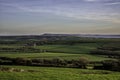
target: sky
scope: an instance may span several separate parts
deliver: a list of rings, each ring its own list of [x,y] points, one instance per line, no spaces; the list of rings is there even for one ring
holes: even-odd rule
[[[75,34],[120,34],[120,0],[0,0],[0,35],[13,35],[31,34],[29,35],[36,34],[50,33]]]

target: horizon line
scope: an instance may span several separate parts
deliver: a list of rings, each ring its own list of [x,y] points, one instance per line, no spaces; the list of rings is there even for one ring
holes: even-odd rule
[[[38,34],[0,34],[0,36],[39,36],[47,34],[51,34],[58,35],[56,34],[61,35],[111,35],[115,36],[113,35],[117,36],[116,35],[120,36],[120,33],[42,33]]]

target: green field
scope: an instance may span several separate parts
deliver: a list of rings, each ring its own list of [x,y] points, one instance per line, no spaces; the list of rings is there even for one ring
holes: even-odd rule
[[[5,57],[10,57],[14,58],[17,57],[30,58],[34,58],[49,59],[58,58],[70,60],[73,59],[79,59],[81,57],[85,57],[89,59],[91,61],[98,61],[110,59],[111,58],[105,58],[105,56],[91,55],[88,53],[92,50],[95,49],[102,44],[97,43],[99,44],[95,43],[80,43],[82,44],[68,45],[46,45],[36,46],[37,50],[38,49],[48,50],[50,52],[40,53],[22,53],[12,52],[14,53],[10,52],[0,52],[0,56]],[[10,48],[17,48],[22,46],[10,45],[1,45],[0,47],[5,48],[9,47]]]
[[[71,54],[67,53],[0,53],[0,56],[3,57],[9,57],[14,58],[18,57],[27,58],[34,58],[47,59],[59,58],[69,60],[73,59],[77,60],[75,59],[80,59],[80,57],[85,57],[89,59],[91,61],[98,61],[107,60],[111,58],[106,58],[102,56],[93,55],[87,54],[73,54],[69,53]]]
[[[52,52],[56,52],[69,53],[76,53],[78,54],[83,53],[81,54],[85,53],[89,53],[89,51],[90,51],[97,48],[97,47],[101,45],[102,44],[97,43],[99,44],[93,43],[80,43],[82,44],[68,45],[48,45],[38,46],[35,48],[44,49]]]
[[[79,53],[77,54],[82,53],[89,53],[89,51],[90,51],[97,48],[99,46],[101,46],[101,44],[97,43],[79,43],[81,44],[69,45],[46,45],[36,46],[35,48],[39,49],[43,49],[47,50],[51,52],[56,52],[69,53]],[[0,45],[0,48],[19,48],[23,46],[20,45],[16,45],[18,46],[14,45]]]
[[[100,70],[89,70],[69,68],[62,68],[46,67],[30,67],[26,66],[28,67],[24,66],[5,66],[8,67],[15,68],[24,69],[24,72],[0,72],[0,80],[120,80],[120,74],[119,72],[115,72]],[[29,72],[29,70],[33,70],[33,72]]]
[[[18,69],[22,69],[24,70],[23,72],[9,71],[0,71],[0,80],[120,80],[120,72],[109,71],[101,70],[95,70],[91,68],[91,65],[87,65],[88,69],[66,68],[48,67],[42,67],[24,66],[16,66],[12,65],[10,66],[0,65],[0,67],[6,67]],[[117,43],[112,44],[110,43],[98,43],[100,42],[94,43],[95,42],[91,43],[80,43],[71,45],[65,44],[57,44],[49,45],[51,44],[38,45],[35,47],[34,48],[42,50],[46,50],[43,52],[38,53],[16,52],[8,52],[10,51],[2,52],[1,50],[0,55],[0,57],[6,57],[15,58],[19,57],[27,59],[51,59],[58,58],[66,60],[73,60],[71,59],[77,60],[81,58],[81,57],[85,57],[86,58],[90,61],[99,61],[115,59],[116,58],[107,58],[107,56],[95,55],[90,54],[90,51],[95,50],[99,47],[103,45],[106,46],[112,45],[113,46],[119,46],[119,44]],[[11,45],[13,44],[9,45],[3,44],[4,45],[0,45],[0,48],[19,48],[23,47],[21,44],[17,45],[18,44]]]

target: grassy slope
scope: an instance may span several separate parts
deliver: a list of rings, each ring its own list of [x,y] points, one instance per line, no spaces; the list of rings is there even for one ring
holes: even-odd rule
[[[109,59],[111,58],[105,58],[101,56],[92,55],[86,54],[76,54],[62,53],[0,53],[0,56],[3,57],[10,57],[14,58],[18,57],[29,58],[36,58],[49,59],[58,58],[70,60],[73,59],[79,59],[81,57],[85,57],[92,61],[99,61]]]
[[[53,51],[54,52],[58,52],[71,53],[79,53],[77,54],[84,53],[90,53],[88,52],[94,49],[96,49],[97,46],[100,46],[100,44],[92,43],[80,43],[82,44],[70,45],[49,45],[37,46],[37,48],[44,49],[48,50],[52,52]]]
[[[43,67],[34,67],[18,66],[10,66],[8,67],[24,69],[26,71],[24,72],[0,72],[0,80],[120,80],[120,73],[118,72],[114,72],[99,70],[86,70],[80,69],[64,68],[59,68]],[[34,70],[38,72],[29,72],[26,70]],[[107,73],[106,72],[110,74],[105,74],[103,73]]]
[[[80,43],[82,44],[70,45],[50,45],[36,46],[36,48],[48,50],[52,51],[48,53],[13,53],[15,54],[11,53],[6,53],[0,52],[0,56],[11,57],[15,57],[13,58],[17,57],[32,58],[45,58],[50,59],[58,57],[64,59],[79,59],[81,57],[87,57],[89,60],[94,61],[98,61],[108,59],[110,58],[105,58],[101,56],[97,56],[88,54],[86,53],[90,53],[88,52],[94,49],[96,49],[97,46],[101,46],[100,45],[99,43]],[[11,48],[9,47],[13,48],[17,47],[21,47],[22,46],[8,45],[10,46],[5,45],[1,45],[0,47],[7,47]],[[57,53],[52,53],[55,52]]]
[[[90,53],[88,52],[92,50],[93,49],[97,49],[95,48],[99,46],[102,44],[96,43],[80,43],[82,44],[68,45],[46,45],[36,46],[36,48],[43,49],[55,52],[59,52],[72,53]],[[14,45],[0,45],[0,48],[18,48],[23,46],[17,45],[18,46]]]
[[[116,72],[109,72],[112,74],[102,74],[107,71],[99,70],[86,70],[80,69],[64,68],[59,68],[37,67],[20,66],[10,66],[8,67],[13,67],[22,69],[27,70],[35,70],[39,72],[8,72],[1,72],[0,70],[0,80],[120,80],[120,73]],[[90,50],[94,49],[101,44],[91,43],[82,43],[78,45],[71,45],[73,46],[67,45],[48,45],[38,46],[37,48],[50,50],[52,51],[65,52],[63,53],[32,53],[34,54],[26,53],[18,53],[14,54],[8,53],[0,53],[0,56],[14,57],[37,58],[47,58],[49,59],[58,57],[66,59],[77,59],[82,56],[86,56],[91,60],[103,60],[108,58],[106,58],[100,57],[87,54],[84,53],[89,53]],[[18,47],[20,46],[15,46],[9,45],[11,46],[6,46],[2,45],[5,47]],[[86,74],[86,73],[90,73],[91,74]],[[76,53],[78,54],[75,54]]]

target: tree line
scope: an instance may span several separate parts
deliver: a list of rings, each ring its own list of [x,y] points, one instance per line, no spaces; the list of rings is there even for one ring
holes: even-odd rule
[[[7,47],[9,48],[0,48],[0,52],[24,52],[27,53],[25,52],[30,53],[38,53],[47,51],[43,49],[39,49],[32,47],[31,47],[27,46],[29,47],[24,47],[12,48]]]
[[[66,60],[58,58],[50,59],[33,59],[19,58],[14,58],[4,57],[0,57],[0,65],[17,65],[32,66],[39,66],[54,67],[66,67],[77,68],[81,68],[86,69],[87,68],[87,64],[90,62],[85,58],[81,58],[78,60]]]
[[[115,58],[119,59],[120,57],[120,47],[116,45],[119,45],[117,44],[111,45],[107,44],[107,46],[98,47],[97,49],[90,51],[90,54],[99,55],[104,55],[109,57],[110,58]]]
[[[48,59],[34,59],[18,58],[14,58],[4,57],[0,57],[0,65],[16,65],[31,66],[35,66],[50,67],[64,67],[71,68],[75,68],[88,69],[86,68],[90,65],[92,65],[93,69],[108,70],[116,71],[120,71],[120,60],[112,60],[96,61],[89,61],[87,58],[83,57],[77,60],[65,60],[60,58]]]

